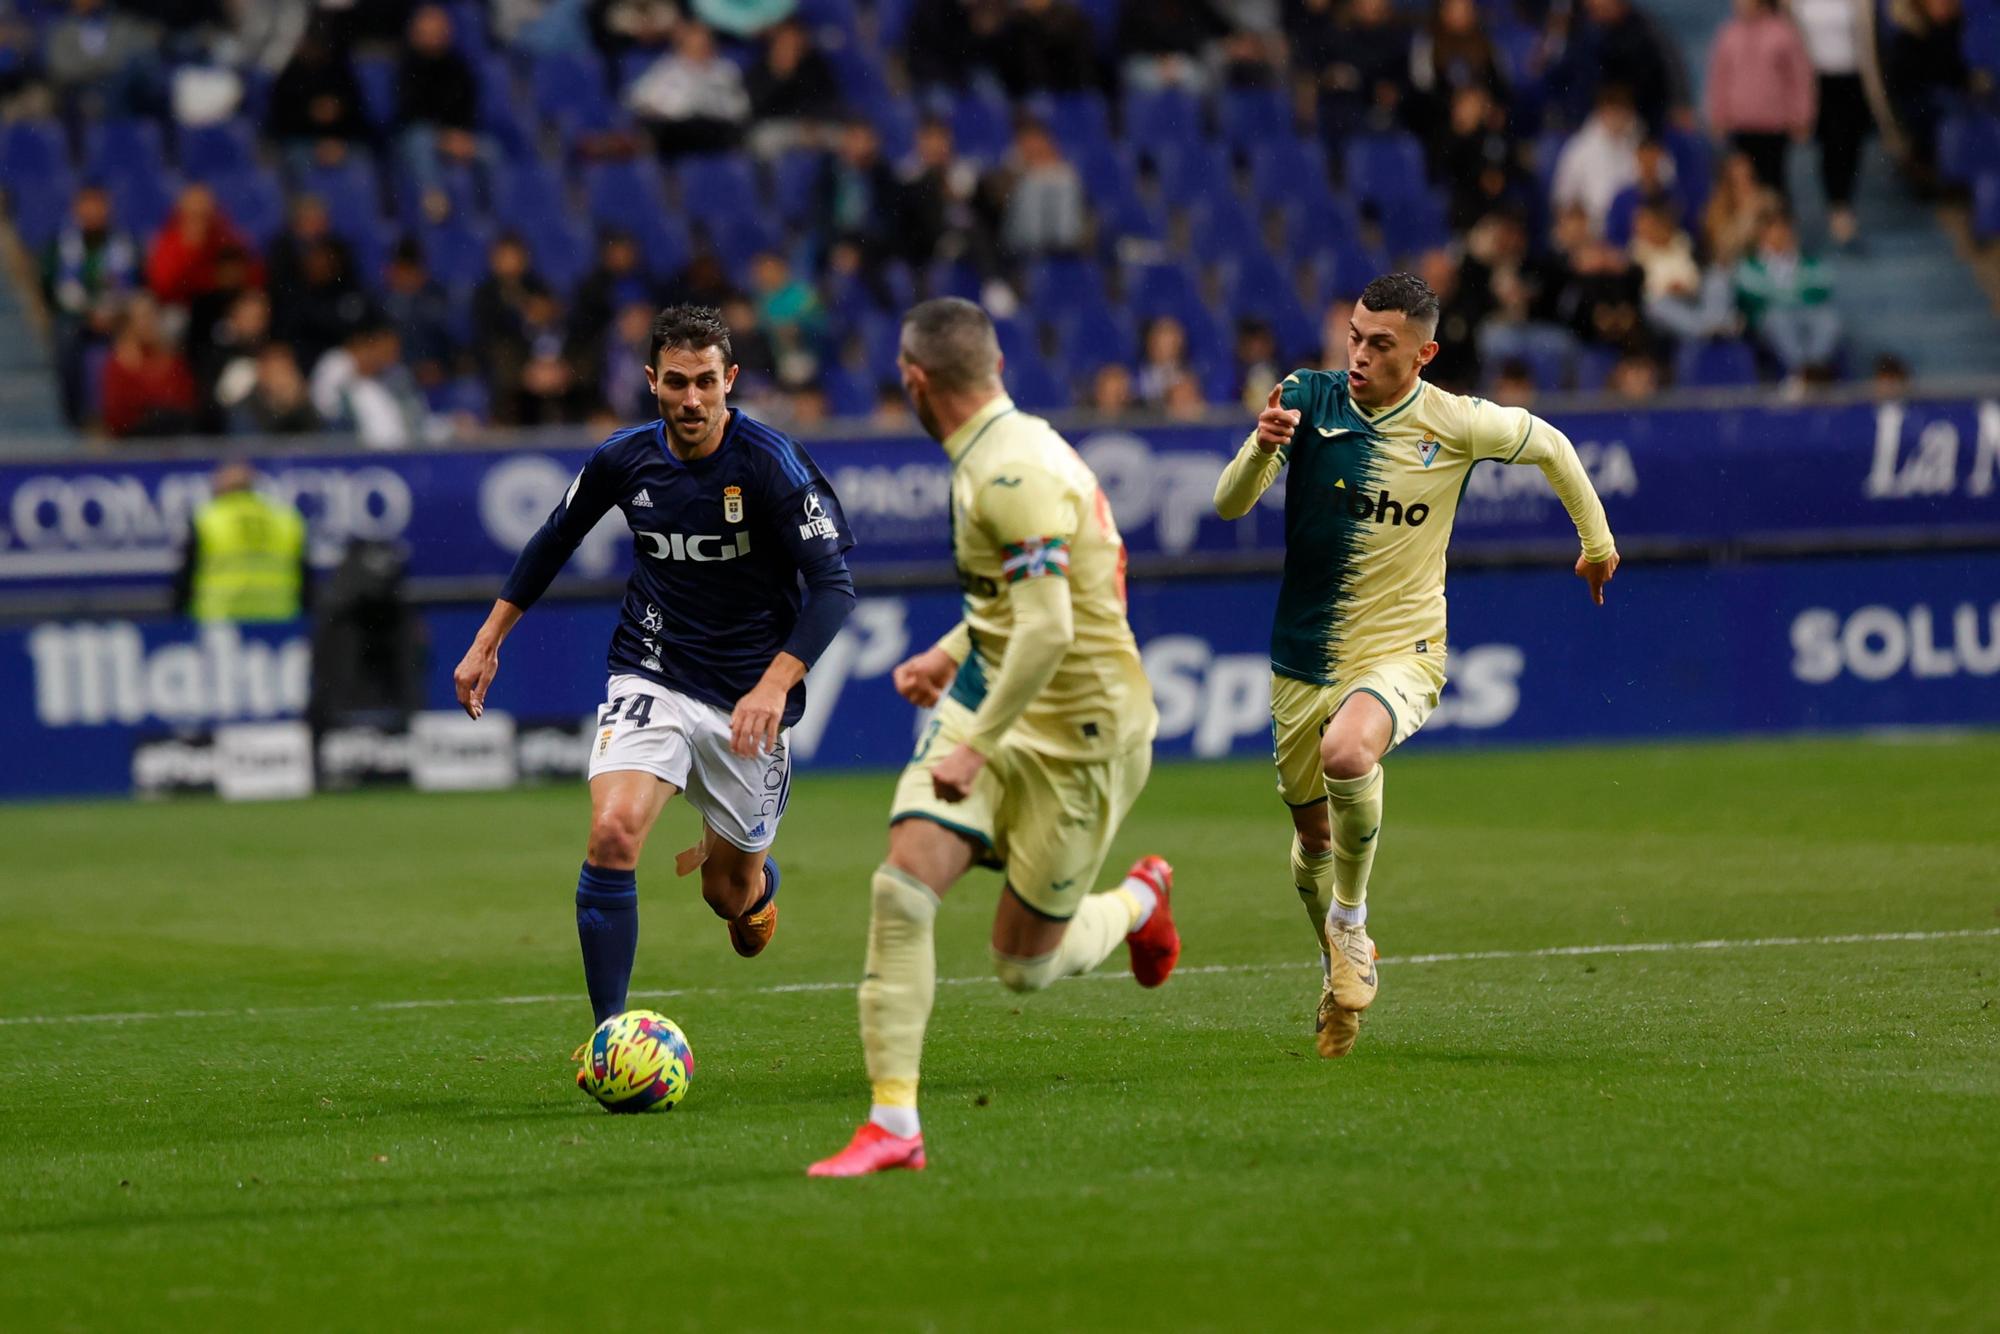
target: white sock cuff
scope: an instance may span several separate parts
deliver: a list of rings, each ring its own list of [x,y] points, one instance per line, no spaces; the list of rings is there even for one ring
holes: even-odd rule
[[[1139,909],[1128,931],[1136,931],[1145,926],[1158,904],[1158,894],[1152,885],[1136,877],[1128,877],[1120,883],[1119,888],[1132,896]]]
[[[1328,914],[1328,925],[1364,926],[1367,918],[1367,904],[1365,900],[1361,904],[1351,907],[1335,902]]]
[[[920,1133],[920,1122],[916,1107],[908,1107],[874,1104],[870,1110],[869,1120],[898,1138],[911,1138]]]

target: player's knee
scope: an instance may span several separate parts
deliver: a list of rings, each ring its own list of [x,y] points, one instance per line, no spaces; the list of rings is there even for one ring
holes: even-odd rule
[[[1009,990],[1019,993],[1035,992],[1048,987],[1059,975],[1057,970],[1058,950],[1037,958],[1022,959],[995,951],[993,957],[995,975]]]
[[[644,841],[644,826],[634,814],[613,807],[593,813],[587,854],[590,861],[599,866],[623,868],[636,866]]]
[[[1357,739],[1337,738],[1329,736],[1322,746],[1321,755],[1324,773],[1329,779],[1346,780],[1363,777],[1373,769],[1378,760],[1366,743]]]
[[[1318,857],[1326,855],[1332,848],[1332,838],[1329,830],[1315,828],[1310,830],[1302,829],[1297,831],[1297,840],[1300,848],[1307,856]]]

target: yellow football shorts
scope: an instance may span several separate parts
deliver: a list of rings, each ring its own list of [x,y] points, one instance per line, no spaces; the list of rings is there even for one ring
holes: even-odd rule
[[[1382,660],[1334,685],[1321,685],[1274,673],[1272,684],[1273,747],[1281,798],[1290,806],[1305,806],[1325,797],[1324,774],[1320,751],[1321,739],[1337,710],[1357,693],[1370,694],[1386,708],[1392,720],[1391,751],[1417,732],[1435,709],[1446,678],[1442,653],[1409,653]]]
[[[1103,760],[1079,761],[1048,756],[1004,741],[979,773],[970,796],[956,804],[942,801],[933,793],[931,766],[953,751],[964,737],[973,712],[949,699],[942,701],[896,787],[890,823],[922,818],[972,838],[984,848],[983,864],[1004,870],[1009,887],[1033,911],[1052,920],[1068,920],[1095,884],[1118,828],[1137,800],[1150,774],[1152,751],[1150,740]]]

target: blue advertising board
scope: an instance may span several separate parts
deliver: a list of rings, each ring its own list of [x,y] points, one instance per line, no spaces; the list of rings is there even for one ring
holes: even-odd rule
[[[1452,580],[1450,687],[1415,748],[1884,726],[2000,724],[2000,552],[1725,563],[1629,564],[1611,586],[1606,607],[1592,607],[1581,584],[1562,568],[1463,571]],[[11,762],[0,770],[0,798],[131,791],[135,745],[176,728],[299,715],[306,698],[311,652],[299,629],[241,630],[119,620],[58,620],[0,629],[0,726]],[[1276,584],[1269,577],[1135,582],[1130,611],[1160,707],[1163,758],[1268,754],[1266,635]],[[793,735],[801,763],[821,767],[894,766],[908,754],[917,718],[889,685],[892,665],[933,641],[958,615],[955,595],[867,596],[809,679],[810,709]],[[534,609],[508,641],[490,701],[548,744],[547,724],[570,729],[580,773],[585,720],[600,701],[612,608],[596,603],[551,601]],[[483,613],[471,607],[428,610],[428,703],[451,707],[451,670]]]
[[[2000,403],[1958,402],[1560,415],[1556,421],[1575,439],[1624,545],[1781,541],[1809,544],[1848,534],[1872,542],[2000,536]],[[265,461],[265,485],[307,514],[317,559],[329,564],[354,536],[404,543],[416,579],[498,582],[587,456],[582,443],[575,448],[284,455]],[[161,583],[169,576],[190,515],[207,495],[206,462],[89,460],[0,466],[0,592]],[[1282,542],[1279,487],[1243,521],[1224,523],[1210,508],[1214,481],[1243,435],[1213,426],[1081,431],[1072,435],[1105,487],[1135,559],[1277,552]],[[857,530],[857,570],[940,569],[946,555],[948,468],[940,451],[925,439],[828,440],[810,446]],[[1454,533],[1458,554],[1573,542],[1567,518],[1538,469],[1488,464],[1470,475]],[[621,576],[630,562],[631,539],[615,512],[583,543],[571,573],[596,578]]]

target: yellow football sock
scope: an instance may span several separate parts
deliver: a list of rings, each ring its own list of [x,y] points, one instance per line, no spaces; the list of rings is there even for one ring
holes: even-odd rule
[[[1291,866],[1295,887],[1308,918],[1309,929],[1318,951],[1325,951],[1324,923],[1334,901],[1334,857],[1331,849],[1317,854],[1307,853],[1296,833],[1291,845]]]
[[[1133,895],[1122,888],[1086,895],[1056,950],[1034,959],[1021,959],[994,951],[995,973],[1008,988],[1022,992],[1040,990],[1060,978],[1087,973],[1099,965],[1117,948],[1138,918],[1139,906]]]
[[[1368,881],[1376,851],[1383,807],[1383,771],[1379,763],[1368,774],[1352,779],[1327,778],[1333,838],[1333,891],[1336,904],[1351,909],[1365,904]]]
[[[872,880],[872,908],[865,974],[859,990],[860,1027],[875,1104],[892,1107],[915,1107],[922,1044],[934,998],[936,966],[932,932],[939,899],[926,885],[906,872],[885,864],[877,869]]]

